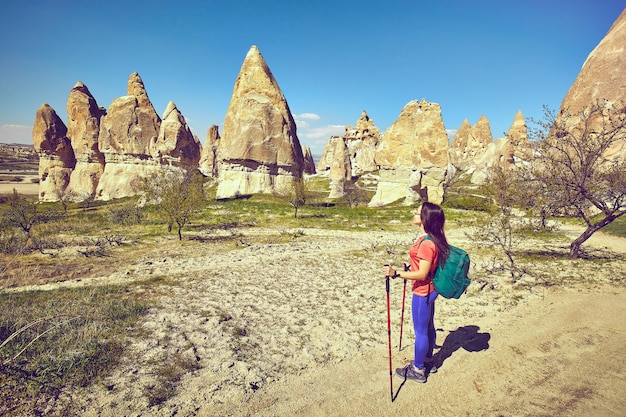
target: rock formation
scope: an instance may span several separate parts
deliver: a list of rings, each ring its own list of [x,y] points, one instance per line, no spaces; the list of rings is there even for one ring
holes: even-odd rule
[[[478,160],[484,155],[490,145],[492,144],[493,140],[488,119],[483,114],[474,126],[470,126],[468,121],[464,120],[456,134],[452,142],[450,152],[451,163],[457,168],[463,170],[467,169],[475,165]]]
[[[74,201],[81,201],[95,196],[97,186],[104,170],[105,163],[104,154],[99,151],[98,140],[101,119],[106,113],[105,109],[98,106],[96,101],[86,86],[80,80],[71,90],[67,101],[68,127],[67,135],[70,140],[76,159],[76,164],[71,174],[69,184],[65,192],[66,197]]]
[[[212,125],[208,130],[204,146],[201,152],[201,157],[199,163],[199,169],[206,177],[216,178],[218,177],[217,164],[217,151],[220,140],[219,129],[217,125]]]
[[[42,104],[36,113],[32,135],[35,149],[39,155],[39,201],[58,201],[63,195],[70,181],[71,173],[76,163],[74,152],[70,141],[67,137],[67,128],[52,107],[47,104]]]
[[[201,145],[197,138],[193,135],[184,118],[174,103],[170,101],[163,115],[158,136],[151,145],[150,149],[152,157],[160,163],[179,167],[190,168],[198,166],[201,152]]]
[[[528,131],[525,119],[521,111],[518,111],[515,116],[512,124],[506,136],[506,145],[504,148],[500,161],[503,167],[508,168],[520,161],[528,160],[531,150],[528,135]]]
[[[129,77],[127,95],[114,99],[109,107],[106,115],[102,118],[100,131],[98,139],[99,149],[105,156],[105,168],[96,191],[96,198],[106,200],[136,195],[144,178],[157,170],[159,163],[151,157],[151,144],[156,143],[160,129],[161,121],[149,99],[142,80],[136,72]]]
[[[353,130],[347,127],[344,135],[350,156],[353,175],[361,175],[367,172],[378,170],[374,160],[376,149],[381,139],[381,133],[364,109]]]
[[[352,181],[352,171],[350,155],[347,144],[345,139],[339,137],[339,140],[334,141],[335,145],[335,148],[332,153],[333,157],[329,173],[330,192],[328,197],[332,199],[343,197],[346,185]]]
[[[381,133],[374,123],[369,117],[365,111],[363,111],[354,128],[348,125],[345,127],[345,131],[342,137],[331,137],[325,148],[321,158],[317,165],[317,170],[321,172],[329,170],[334,161],[334,157],[333,153],[339,140],[344,141],[348,149],[352,170],[352,176],[358,176],[368,172],[376,171],[378,169],[374,161],[374,155],[378,144],[381,138]]]
[[[268,66],[256,46],[252,46],[246,56],[236,81],[225,119],[218,154],[218,186],[215,198],[229,198],[257,193],[272,193],[292,186],[293,181],[301,178],[304,164],[301,145],[296,134],[296,125],[285,98]]]
[[[475,184],[482,184],[487,180],[489,168],[493,166],[500,166],[504,168],[509,169],[517,163],[528,159],[530,155],[530,143],[528,139],[527,128],[525,120],[521,111],[518,111],[510,128],[506,136],[490,143],[481,157],[471,165],[472,173],[471,182]]]
[[[430,103],[423,99],[421,102],[414,100],[408,103],[402,110],[398,118],[385,132],[375,154],[375,161],[380,169],[380,178],[376,193],[368,205],[375,207],[384,205],[403,198],[405,203],[409,204],[421,198],[436,203],[441,203],[443,199],[443,187],[448,167],[448,138],[441,114],[440,104]]]
[[[303,171],[305,174],[312,175],[316,174],[316,169],[314,160],[312,154],[311,149],[312,148],[303,146]]]
[[[325,147],[321,157],[316,166],[317,168],[317,172],[324,172],[330,170],[334,156],[333,154],[336,147],[337,141],[343,141],[343,137],[339,136],[331,136],[328,141]]]
[[[456,132],[449,149],[449,154],[450,162],[455,168],[463,170],[468,168],[469,165],[466,159],[466,151],[470,133],[471,125],[467,119],[464,119],[461,125]]]
[[[140,190],[144,179],[166,166],[197,169],[199,164],[201,149],[200,141],[193,135],[184,118],[173,102],[169,103],[161,120],[152,106],[141,78],[136,72],[129,77],[127,95],[114,99],[107,112],[98,105],[86,86],[79,81],[70,92],[67,104],[68,124],[67,129],[52,107],[45,104],[37,111],[33,136],[33,141],[40,156],[40,201],[56,201],[62,198],[81,201],[90,198],[105,200],[136,195]]]
[[[560,112],[566,111],[573,115],[580,113],[583,109],[599,100],[606,100],[608,105],[612,105],[622,101],[626,101],[626,72],[624,71],[626,60],[626,8],[613,24],[605,36],[588,56],[575,80],[561,103]],[[619,158],[626,161],[626,141],[617,141],[613,147],[607,151],[607,156]],[[572,116],[568,121],[572,126],[578,122]]]

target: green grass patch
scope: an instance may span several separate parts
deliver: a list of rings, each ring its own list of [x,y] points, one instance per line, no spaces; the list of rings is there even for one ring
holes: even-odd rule
[[[3,293],[0,297],[0,338],[3,342],[0,348],[0,415],[42,415],[48,401],[57,398],[63,388],[84,387],[98,381],[117,365],[129,340],[129,331],[148,310],[149,303],[133,295],[127,286],[112,286],[48,291],[33,291],[14,293]]]

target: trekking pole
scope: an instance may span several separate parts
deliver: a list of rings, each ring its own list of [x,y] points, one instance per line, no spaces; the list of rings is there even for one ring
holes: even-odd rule
[[[393,385],[392,362],[391,334],[390,304],[390,276],[386,275],[386,290],[387,312],[387,322],[388,344],[389,370],[390,386],[390,392],[391,400],[393,403]]]
[[[408,280],[404,279],[402,303],[401,316],[400,330],[399,347],[399,351],[403,350],[402,349],[402,345],[403,325],[404,321],[405,303],[406,291],[407,281]],[[404,271],[408,271],[409,269],[405,263],[404,267]]]
[[[403,295],[402,300],[401,319],[400,328],[399,347],[399,351],[403,350],[402,349],[402,345],[403,325],[404,321],[405,303],[406,289],[407,281],[405,278],[404,280]]]

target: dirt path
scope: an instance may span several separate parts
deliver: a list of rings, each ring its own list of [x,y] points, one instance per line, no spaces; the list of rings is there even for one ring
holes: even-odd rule
[[[386,350],[354,358],[336,366],[314,369],[299,376],[289,377],[265,390],[240,407],[220,409],[201,408],[199,415],[312,416],[385,416],[389,415],[462,416],[623,416],[626,409],[626,375],[623,365],[626,361],[626,326],[626,293],[620,291],[605,293],[590,293],[574,291],[557,291],[501,315],[468,321],[463,328],[445,336],[446,359],[438,373],[432,375],[424,385],[393,377],[395,402],[391,402]],[[395,365],[400,366],[409,355],[410,346],[400,354],[394,347]],[[445,338],[440,331],[439,339]]]
[[[384,281],[379,275],[381,265],[389,259],[386,248],[393,245],[408,247],[415,233],[356,232],[308,230],[289,243],[272,243],[258,230],[242,231],[256,234],[242,239],[251,244],[226,251],[219,242],[167,247],[153,257],[145,255],[108,276],[55,284],[49,288],[142,280],[152,276],[166,277],[167,285],[135,289],[150,292],[158,303],[141,327],[149,337],[135,340],[129,348],[122,366],[100,384],[65,396],[81,416],[318,416],[623,416],[626,409],[626,324],[626,270],[623,241],[599,235],[588,243],[594,251],[607,247],[614,253],[597,261],[543,260],[542,266],[559,286],[501,286],[493,290],[475,290],[458,300],[438,299],[436,321],[441,369],[423,385],[393,377],[393,403],[390,396]],[[412,357],[412,328],[407,314],[402,352],[397,349],[402,286],[398,279],[392,286],[393,367],[404,366]],[[175,394],[162,403],[150,406],[148,397],[158,389],[157,379],[178,359],[198,365],[175,386]],[[462,230],[449,230],[448,237],[455,243],[471,248]],[[600,263],[606,273],[597,274]]]

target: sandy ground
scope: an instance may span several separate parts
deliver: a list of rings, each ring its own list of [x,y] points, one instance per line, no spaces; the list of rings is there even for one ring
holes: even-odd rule
[[[389,249],[398,246],[408,248],[416,233],[318,231],[312,229],[293,231],[293,242],[275,243],[258,235],[277,231],[241,230],[240,246],[228,248],[213,234],[201,244],[166,247],[160,254],[136,259],[130,264],[112,266],[111,274],[59,285],[91,285],[164,276],[167,283],[137,288],[158,298],[158,304],[146,319],[121,368],[98,385],[82,391],[67,393],[60,401],[74,404],[77,414],[87,416],[325,416],[623,416],[626,412],[626,290],[626,240],[597,235],[587,245],[603,262],[556,260],[540,267],[540,273],[560,277],[565,284],[543,287],[528,279],[527,286],[512,286],[504,277],[494,277],[494,289],[479,290],[476,282],[460,300],[437,299],[438,359],[442,367],[422,385],[394,376],[390,388],[385,284],[379,267],[388,260],[397,263],[404,255]],[[399,344],[402,282],[394,279],[391,290],[393,365],[402,366],[412,358],[413,338],[408,299],[401,350]],[[448,230],[448,239],[472,253],[472,245],[461,230]],[[162,377],[176,368],[189,370],[176,384],[163,382]],[[176,392],[163,402],[152,406],[149,401],[168,388]]]

